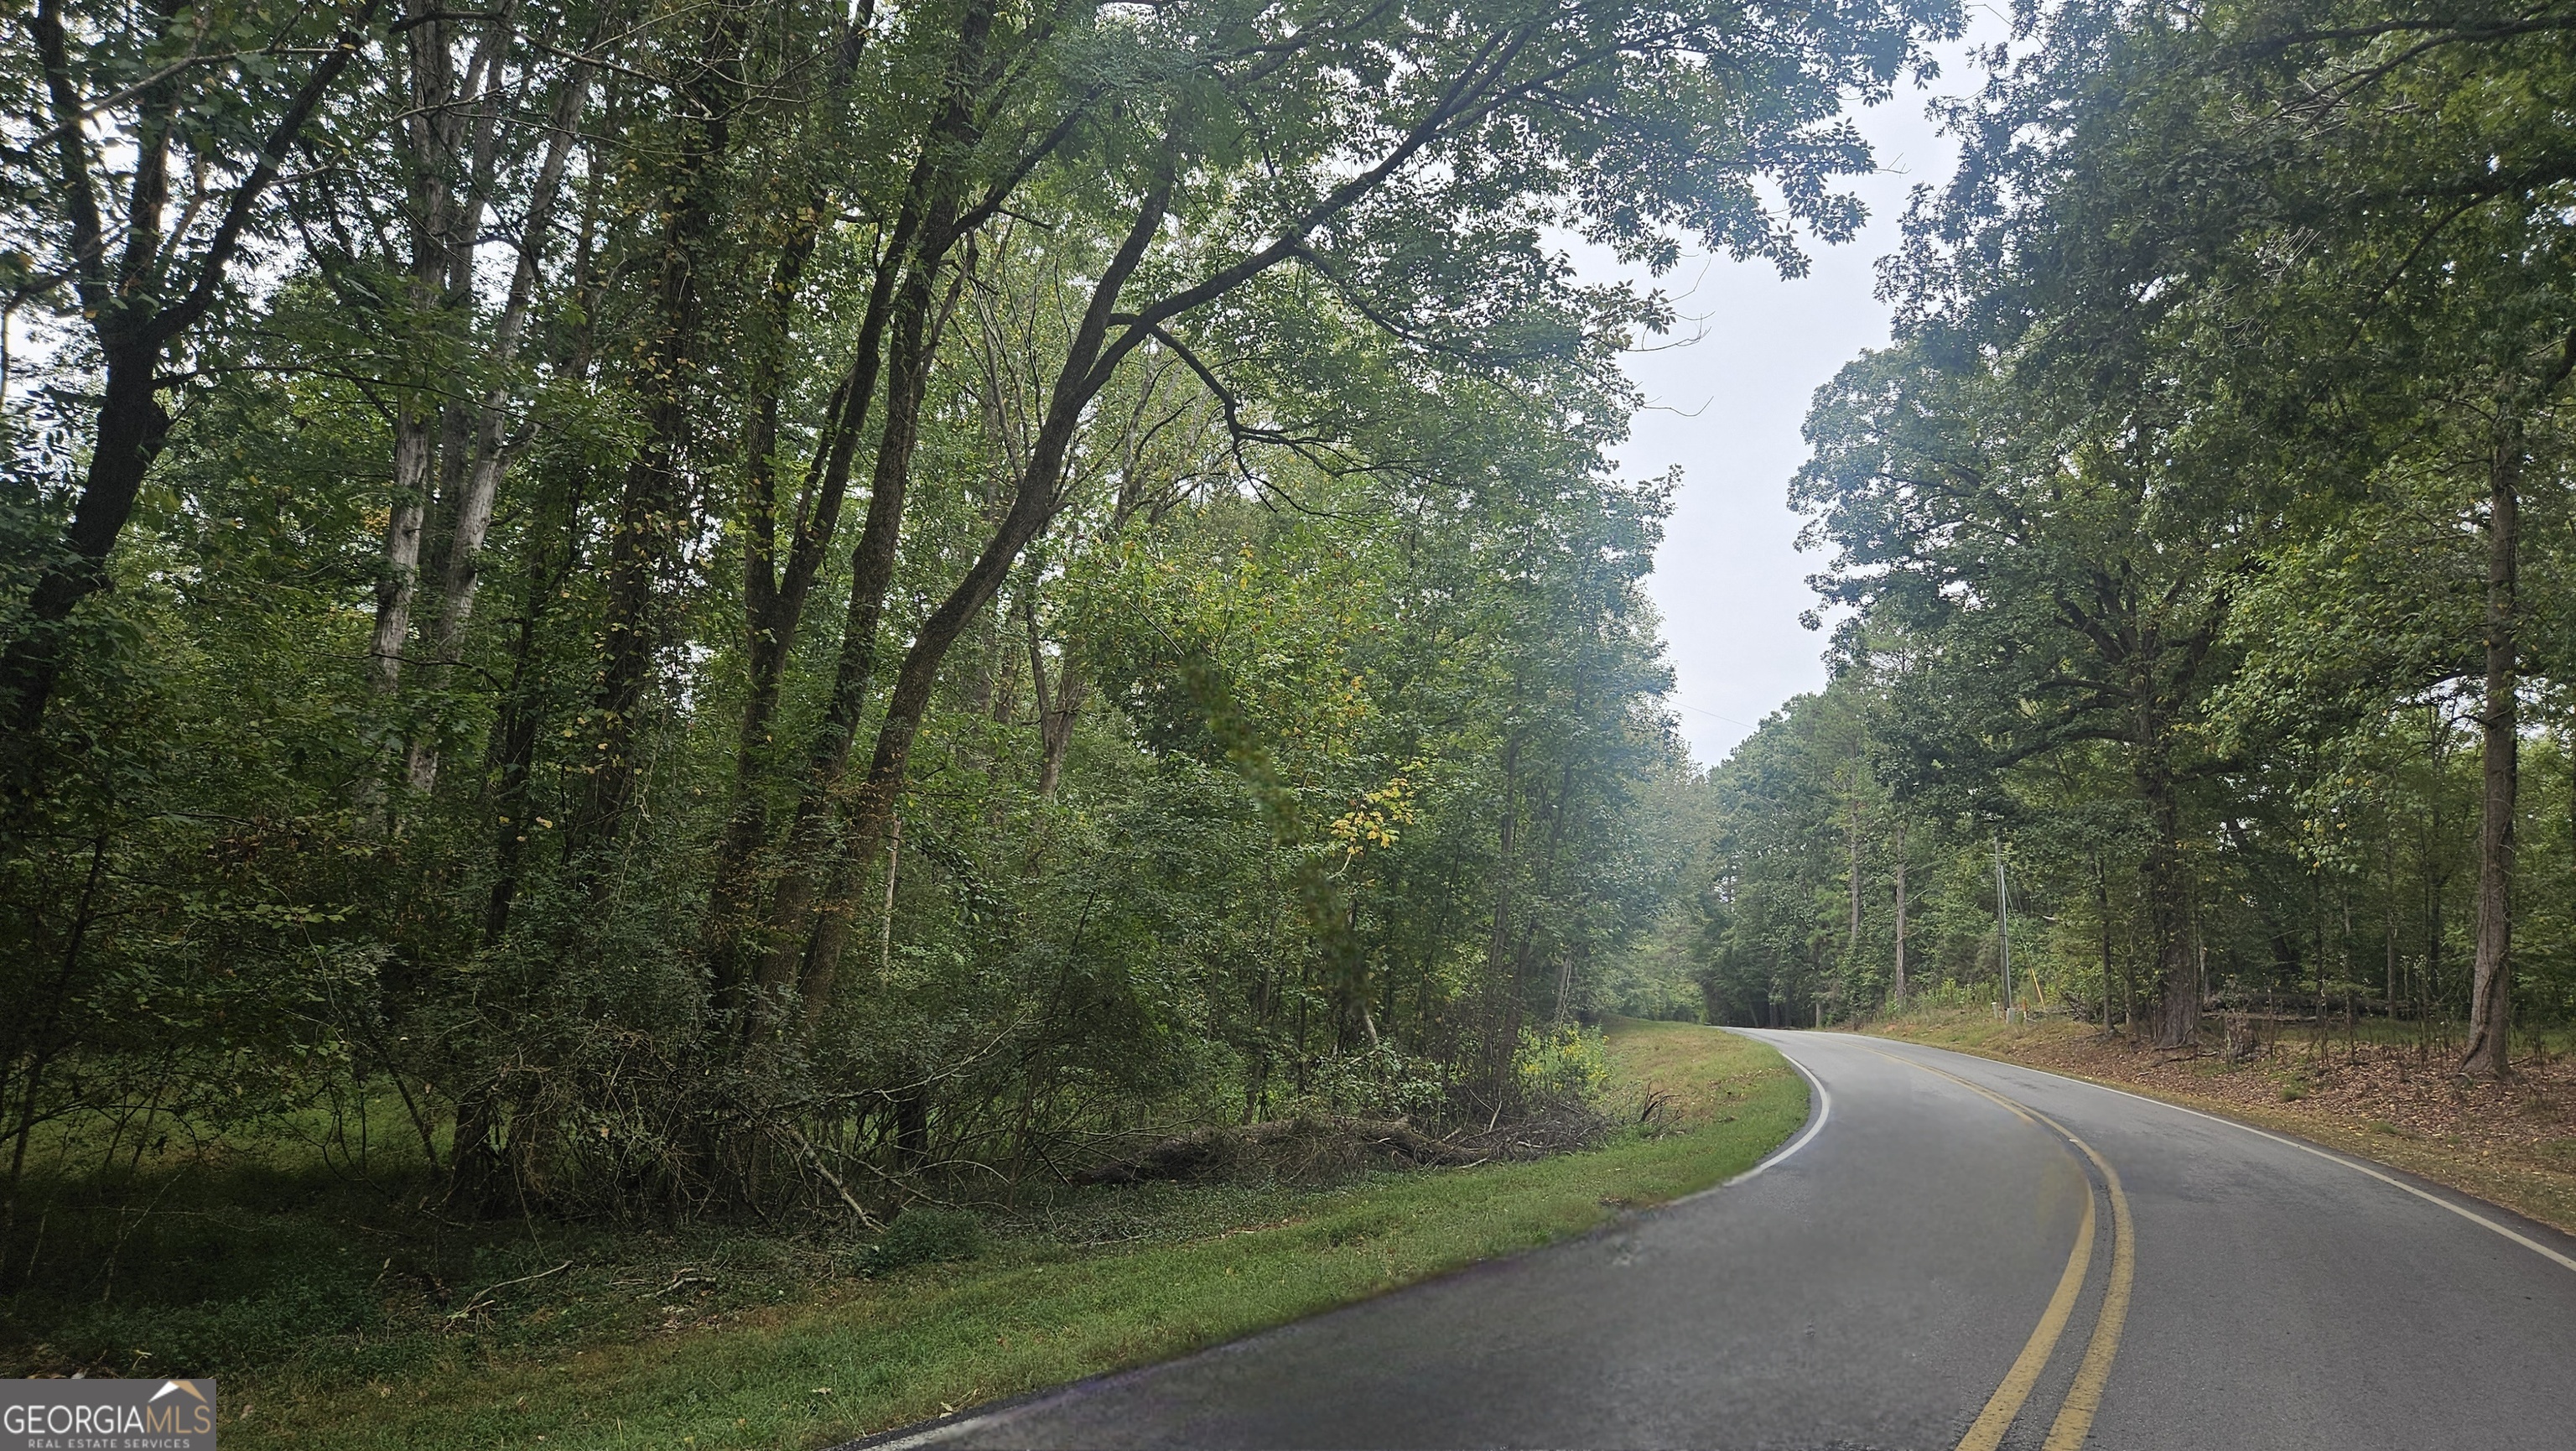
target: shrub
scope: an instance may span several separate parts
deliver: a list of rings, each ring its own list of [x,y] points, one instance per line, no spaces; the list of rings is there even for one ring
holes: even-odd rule
[[[1547,1029],[1524,1029],[1515,1067],[1523,1094],[1535,1100],[1557,1099],[1588,1103],[1606,1087],[1610,1073],[1605,1040],[1600,1030],[1569,1024]]]
[[[1427,1059],[1407,1057],[1391,1040],[1363,1051],[1329,1053],[1317,1059],[1310,1068],[1311,1100],[1329,1113],[1356,1114],[1369,1117],[1391,1118],[1436,1112],[1449,1093],[1439,1064]]]
[[[903,1210],[880,1240],[866,1253],[865,1272],[874,1275],[913,1265],[974,1259],[984,1251],[983,1225],[972,1212],[925,1207]]]

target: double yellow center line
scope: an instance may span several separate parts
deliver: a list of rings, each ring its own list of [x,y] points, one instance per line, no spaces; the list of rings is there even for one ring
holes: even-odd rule
[[[2097,1413],[2123,1331],[2134,1279],[2134,1231],[2131,1211],[2116,1170],[2098,1151],[2054,1120],[1973,1082],[1922,1063],[1868,1048],[1879,1057],[1943,1078],[1994,1102],[2027,1123],[2045,1126],[2082,1153],[2101,1173],[2112,1212],[2113,1244],[2110,1274],[2086,1350],[2044,1443],[2044,1451],[2081,1451]],[[2088,1175],[2084,1210],[2073,1249],[2046,1311],[1999,1386],[1959,1444],[1956,1451],[1995,1451],[2039,1380],[2075,1310],[2090,1267],[2097,1227],[2096,1209]]]

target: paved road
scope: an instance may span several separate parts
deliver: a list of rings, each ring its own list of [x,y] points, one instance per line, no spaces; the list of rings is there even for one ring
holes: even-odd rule
[[[2025,1069],[1883,1040],[1831,1034],[1762,1033],[1820,1086],[1802,1135],[1739,1181],[1561,1246],[1473,1269],[1174,1362],[1079,1384],[891,1439],[884,1445],[1144,1447],[1687,1446],[1765,1448],[2312,1448],[2335,1451],[2576,1447],[2576,1240],[2397,1173],[2161,1104]]]

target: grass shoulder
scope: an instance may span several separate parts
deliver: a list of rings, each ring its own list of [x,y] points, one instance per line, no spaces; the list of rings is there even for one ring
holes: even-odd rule
[[[2325,1035],[2248,1033],[2238,1054],[2165,1052],[2102,1033],[2096,1026],[2053,1017],[2007,1025],[1985,1008],[1926,1008],[1871,1021],[1861,1031],[2033,1067],[2154,1097],[2406,1170],[2567,1232],[2576,1234],[2576,1056],[2541,1045],[2506,1083],[2472,1082],[2455,1072],[2455,1052],[2383,1023]]]
[[[1805,1084],[1766,1046],[1700,1026],[1614,1020],[1608,1027],[1612,1103],[1630,1123],[1597,1148],[1533,1161],[1373,1174],[1331,1189],[1287,1192],[1148,1184],[1088,1191],[1079,1213],[1034,1232],[1002,1233],[973,1261],[921,1265],[870,1278],[836,1277],[676,1328],[606,1337],[510,1335],[511,1326],[420,1341],[413,1353],[362,1378],[294,1364],[225,1381],[227,1444],[436,1450],[453,1446],[806,1448],[1112,1370],[1169,1358],[1462,1267],[1590,1231],[1619,1213],[1692,1193],[1748,1168],[1795,1131],[1808,1112]],[[580,1316],[578,1306],[530,1301],[510,1318]]]

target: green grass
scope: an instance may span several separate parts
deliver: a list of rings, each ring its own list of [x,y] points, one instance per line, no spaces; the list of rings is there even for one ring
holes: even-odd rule
[[[1633,1117],[1653,1092],[1659,1111],[1593,1151],[1533,1162],[1374,1176],[1334,1191],[1291,1193],[1147,1186],[1103,1192],[1055,1231],[1004,1235],[981,1259],[807,1285],[794,1298],[698,1320],[697,1327],[613,1339],[465,1336],[421,1342],[374,1378],[289,1368],[225,1380],[223,1433],[229,1447],[318,1446],[436,1451],[450,1447],[805,1448],[1117,1368],[1168,1358],[1463,1266],[1589,1231],[1623,1208],[1663,1202],[1739,1173],[1793,1133],[1806,1114],[1806,1087],[1768,1048],[1708,1028],[1622,1021],[1611,1024],[1612,1102]],[[1060,1233],[1076,1223],[1096,1233],[1124,1213],[1143,1226],[1141,1245],[1084,1245]],[[531,1311],[579,1317],[576,1306]]]
[[[2020,1017],[2008,1025],[1992,1010],[1981,1005],[1967,1007],[1927,1004],[1914,1006],[1903,1012],[1876,1016],[1852,1026],[1854,1031],[1974,1052],[2007,1053],[2014,1049],[2084,1037],[2099,1031],[2097,1025],[2056,1016]]]

